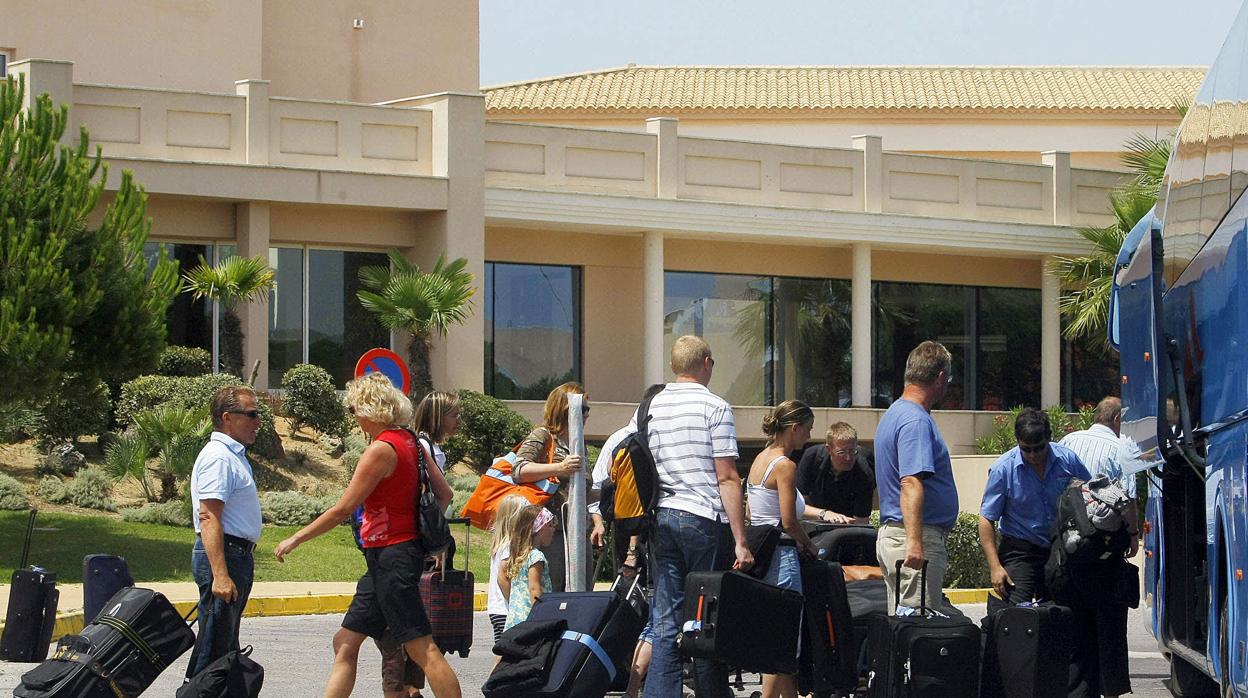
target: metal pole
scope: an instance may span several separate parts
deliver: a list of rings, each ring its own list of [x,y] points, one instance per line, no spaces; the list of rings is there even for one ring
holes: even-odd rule
[[[587,521],[586,463],[581,470],[570,478],[568,505],[565,535],[567,558],[566,591],[585,591],[589,566],[587,543],[588,528]],[[584,395],[570,393],[568,403],[568,441],[571,452],[586,459],[583,412]]]

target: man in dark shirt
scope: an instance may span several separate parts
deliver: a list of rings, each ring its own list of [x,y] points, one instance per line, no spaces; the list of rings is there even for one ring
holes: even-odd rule
[[[875,487],[874,472],[858,445],[856,429],[844,422],[836,422],[829,427],[826,436],[826,443],[806,449],[799,462],[797,474],[797,487],[810,505],[831,510],[838,518],[830,518],[830,522],[866,524],[872,510]]]

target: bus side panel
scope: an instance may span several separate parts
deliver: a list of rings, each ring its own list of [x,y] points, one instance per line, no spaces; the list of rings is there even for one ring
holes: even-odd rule
[[[1208,441],[1205,489],[1206,494],[1207,556],[1209,563],[1209,606],[1207,622],[1210,630],[1206,646],[1206,655],[1214,675],[1220,677],[1225,676],[1228,668],[1221,665],[1219,646],[1221,627],[1220,615],[1223,603],[1230,603],[1229,608],[1234,612],[1234,604],[1227,599],[1233,588],[1228,586],[1225,546],[1231,543],[1231,532],[1225,528],[1225,496],[1230,483],[1229,474],[1244,467],[1245,452],[1248,447],[1248,423],[1240,422],[1233,426],[1214,432]]]
[[[1162,529],[1164,525],[1160,504],[1163,493],[1161,479],[1150,475],[1148,481],[1148,497],[1145,505],[1143,577],[1142,601],[1149,610],[1146,616],[1149,631],[1157,638],[1161,639],[1161,621],[1164,611],[1164,594],[1161,587],[1164,576],[1164,558],[1161,554]]]

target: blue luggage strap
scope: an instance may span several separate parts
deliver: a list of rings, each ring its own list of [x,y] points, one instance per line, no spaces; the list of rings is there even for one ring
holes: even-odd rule
[[[614,683],[616,676],[616,668],[604,648],[590,635],[573,631],[566,631],[561,634],[561,639],[575,641],[587,647],[597,658],[606,670],[608,674],[610,682]]]

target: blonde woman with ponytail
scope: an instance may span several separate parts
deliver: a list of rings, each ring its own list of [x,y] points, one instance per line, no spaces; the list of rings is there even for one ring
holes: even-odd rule
[[[802,518],[819,519],[820,510],[807,506],[796,486],[796,464],[789,456],[809,441],[814,419],[813,410],[798,400],[788,400],[775,407],[763,420],[762,429],[769,440],[766,446],[753,462],[747,478],[747,493],[752,525],[770,525],[780,527],[791,539],[783,539],[775,551],[764,579],[772,584],[797,591],[802,591],[799,557],[814,559],[819,553],[799,523]],[[794,675],[764,675],[762,695],[766,698],[798,698]]]

